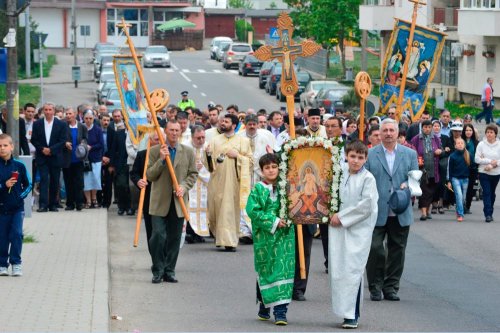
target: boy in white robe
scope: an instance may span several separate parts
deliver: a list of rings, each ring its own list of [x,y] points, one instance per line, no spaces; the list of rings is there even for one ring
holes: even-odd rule
[[[346,145],[345,150],[348,166],[344,166],[340,184],[340,197],[341,203],[339,212],[333,215],[330,221],[329,234],[329,254],[331,291],[333,312],[345,319],[341,328],[357,328],[363,288],[363,275],[370,249],[373,230],[376,222],[378,210],[378,195],[375,178],[364,166],[367,158],[368,150],[365,144],[357,140]]]

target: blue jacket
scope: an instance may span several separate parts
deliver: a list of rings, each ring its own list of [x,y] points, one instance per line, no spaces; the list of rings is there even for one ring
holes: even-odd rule
[[[9,160],[0,159],[0,214],[12,214],[20,211],[24,211],[24,198],[31,192],[31,181],[25,166],[22,162],[11,157]],[[18,182],[9,190],[6,185],[6,181],[10,179],[13,171],[19,171]]]
[[[448,175],[447,179],[451,181],[451,178],[469,178],[469,167],[466,163],[464,156],[464,151],[455,150],[449,157],[448,170]]]

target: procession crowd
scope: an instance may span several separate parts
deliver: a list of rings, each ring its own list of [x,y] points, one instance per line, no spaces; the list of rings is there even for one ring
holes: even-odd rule
[[[398,301],[399,282],[403,272],[406,243],[413,218],[412,202],[418,200],[421,221],[431,220],[434,214],[445,214],[450,207],[455,206],[454,219],[461,223],[470,212],[472,200],[481,189],[485,222],[492,222],[496,188],[500,177],[500,145],[497,126],[491,123],[486,126],[484,137],[475,129],[472,115],[452,120],[449,111],[443,110],[435,120],[425,110],[414,124],[406,113],[397,120],[396,107],[390,107],[382,119],[377,116],[364,120],[364,140],[359,142],[360,118],[339,110],[330,115],[323,108],[296,110],[293,120],[282,111],[241,110],[234,104],[226,107],[213,103],[201,111],[184,91],[181,101],[156,113],[155,121],[162,131],[148,133],[138,144],[129,136],[121,109],[108,112],[105,105],[82,104],[75,108],[45,103],[39,110],[31,103],[25,104],[20,120],[19,150],[22,154],[34,156],[32,180],[23,164],[12,158],[13,140],[6,134],[0,134],[0,223],[0,275],[8,275],[8,266],[12,264],[12,275],[22,276],[21,258],[22,238],[22,203],[33,183],[40,213],[89,209],[108,208],[116,201],[119,216],[137,214],[140,189],[145,189],[143,213],[152,267],[152,283],[178,283],[175,268],[184,237],[187,243],[205,242],[210,235],[221,251],[234,252],[240,243],[253,244],[257,277],[258,318],[268,321],[272,307],[277,325],[287,325],[287,305],[293,300],[304,301],[308,281],[300,276],[296,227],[279,217],[280,205],[277,189],[280,155],[284,143],[290,140],[289,129],[293,121],[297,136],[337,139],[343,144],[342,173],[339,192],[342,200],[339,211],[326,224],[304,226],[302,232],[306,273],[308,277],[313,237],[321,236],[326,270],[332,282],[332,303],[334,312],[344,318],[343,328],[356,328],[358,324],[363,275],[366,268],[371,301]],[[409,188],[409,173],[421,170],[420,186],[421,194],[416,200]],[[190,218],[186,224],[180,197],[184,202]],[[179,186],[175,186],[167,164],[171,164]],[[303,194],[314,201],[314,191],[309,187]]]

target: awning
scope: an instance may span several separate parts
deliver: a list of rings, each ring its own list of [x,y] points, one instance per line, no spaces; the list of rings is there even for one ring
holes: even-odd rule
[[[162,24],[157,27],[158,30],[163,31],[172,30],[180,28],[193,28],[197,25],[193,23],[182,19],[172,19]]]

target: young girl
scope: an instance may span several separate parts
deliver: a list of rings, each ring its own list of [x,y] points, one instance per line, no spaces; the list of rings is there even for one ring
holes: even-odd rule
[[[466,197],[465,201],[465,205],[464,214],[471,214],[470,210],[473,196],[474,196],[474,187],[476,182],[478,178],[478,166],[472,157],[471,162],[469,168],[470,172],[469,175],[469,179]],[[479,142],[477,133],[474,128],[473,124],[464,124],[462,136],[465,142],[466,149],[469,153],[469,156],[475,157],[475,151]]]
[[[457,222],[463,222],[464,212],[465,195],[467,191],[469,176],[469,167],[471,163],[469,153],[465,148],[465,141],[461,138],[455,138],[455,151],[450,155],[448,165],[448,171],[447,184],[448,188],[454,192],[456,201],[456,206]]]

